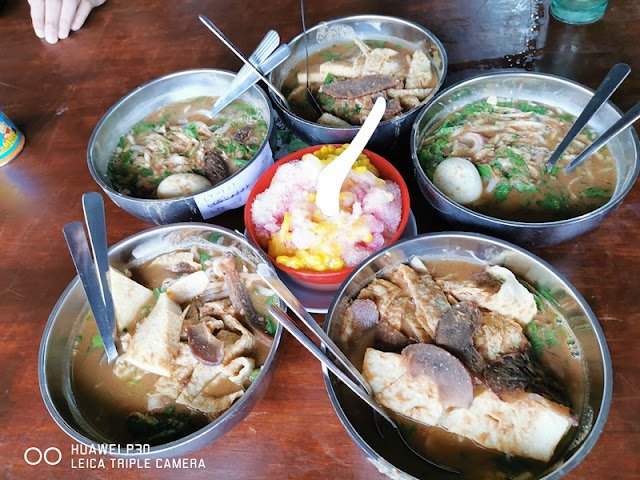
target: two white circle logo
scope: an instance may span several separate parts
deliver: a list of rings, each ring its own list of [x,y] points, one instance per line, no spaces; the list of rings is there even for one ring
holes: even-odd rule
[[[43,453],[39,448],[35,447],[31,447],[24,451],[24,459],[26,463],[33,466],[40,464],[43,460],[49,465],[57,465],[62,460],[62,456],[61,452],[58,448],[54,447],[49,447]],[[55,454],[57,454],[57,459],[55,459]],[[30,454],[31,452],[35,452],[34,454]],[[36,460],[33,459],[35,455]]]

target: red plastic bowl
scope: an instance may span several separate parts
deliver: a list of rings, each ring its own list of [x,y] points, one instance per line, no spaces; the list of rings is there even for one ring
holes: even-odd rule
[[[301,159],[303,155],[315,152],[325,145],[320,145],[307,148],[288,155],[274,164],[257,180],[250,193],[244,211],[244,221],[250,241],[261,249],[276,267],[290,276],[299,283],[307,287],[326,290],[338,287],[355,267],[346,267],[340,270],[319,272],[314,270],[296,269],[280,264],[263,249],[258,241],[251,213],[253,203],[256,196],[268,188],[276,171],[282,164]],[[369,157],[371,163],[380,173],[381,178],[395,182],[400,187],[402,200],[402,212],[400,224],[396,233],[387,245],[398,240],[407,224],[410,208],[410,202],[408,190],[405,182],[398,170],[389,162],[379,155],[367,150],[362,151]],[[343,146],[335,144],[337,148]]]

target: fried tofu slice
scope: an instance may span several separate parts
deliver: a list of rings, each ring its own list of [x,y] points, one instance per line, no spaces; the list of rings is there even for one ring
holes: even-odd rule
[[[317,123],[321,125],[331,126],[338,127],[349,127],[352,125],[342,119],[331,114],[326,112],[318,119]]]
[[[513,320],[494,313],[485,311],[482,315],[482,323],[473,335],[473,340],[474,346],[480,355],[488,362],[494,361],[499,357],[503,355],[520,351],[528,342],[520,325]]]
[[[416,304],[411,299],[407,293],[403,293],[400,287],[388,280],[384,279],[376,279],[360,292],[358,299],[370,299],[376,303],[380,316],[380,325],[386,325],[416,342],[426,343],[431,342],[433,337],[427,332],[421,323],[418,318],[418,313]]]
[[[244,394],[243,385],[248,382],[251,374],[256,366],[253,359],[245,357],[238,357],[226,365],[210,366],[199,364],[194,370],[189,382],[175,402],[183,404],[214,417],[229,408],[233,402]]]
[[[502,401],[495,393],[483,386],[476,384],[473,400],[469,408],[455,407],[445,408],[436,384],[427,376],[412,377],[408,374],[406,360],[402,355],[383,352],[370,348],[365,353],[362,373],[372,389],[376,399],[384,406],[424,424],[437,426],[470,439],[482,446],[515,455],[546,461],[550,460],[557,445],[573,423],[569,409],[535,394],[525,394]]]
[[[199,263],[195,262],[192,252],[173,252],[171,253],[161,255],[152,260],[149,264],[150,269],[155,268],[159,268],[176,273],[191,273],[200,270],[201,267]]]
[[[398,76],[403,73],[398,62],[394,61],[393,58],[399,53],[395,50],[386,48],[374,48],[365,58],[364,65],[362,69],[362,76],[371,75]]]
[[[178,348],[178,352],[172,366],[170,377],[160,377],[154,385],[154,391],[150,393],[150,397],[159,396],[165,396],[174,399],[178,397],[191,376],[195,368],[199,363],[192,353],[190,346],[186,343],[181,342]]]
[[[165,293],[161,293],[155,306],[148,316],[139,324],[123,357],[127,362],[148,372],[164,376],[170,376],[172,369],[172,363],[178,351],[178,346],[182,325],[182,311],[179,305],[171,300]]]
[[[496,266],[487,266],[485,271],[493,280],[493,284],[480,276],[479,280],[461,281],[454,281],[442,279],[437,281],[438,285],[446,292],[460,301],[473,302],[482,307],[517,321],[523,327],[531,321],[536,314],[537,308],[533,294],[520,284],[512,272],[504,267]],[[498,284],[500,289],[495,291]]]
[[[416,50],[413,55],[408,74],[405,83],[405,89],[420,89],[429,87],[433,77],[430,60],[424,52],[420,50]]]
[[[336,77],[348,79],[358,78],[363,75],[363,69],[365,65],[364,58],[365,57],[359,56],[353,62],[341,61],[329,61],[322,63],[319,67],[319,71],[323,76],[319,83],[323,83],[328,75],[330,74]]]
[[[416,318],[422,327],[427,333],[431,340],[435,337],[435,333],[440,316],[447,310],[450,306],[443,292],[433,279],[431,275],[426,271],[420,275],[412,268],[404,264],[400,264],[387,278],[409,295],[415,305]]]
[[[116,319],[117,328],[120,333],[126,330],[133,330],[136,321],[145,306],[152,307],[155,303],[153,291],[136,282],[112,267],[109,267],[109,284],[114,302],[114,308]]]
[[[191,300],[203,294],[206,290],[209,283],[209,277],[203,270],[184,276],[178,279],[167,288],[167,295],[176,303],[181,304]]]

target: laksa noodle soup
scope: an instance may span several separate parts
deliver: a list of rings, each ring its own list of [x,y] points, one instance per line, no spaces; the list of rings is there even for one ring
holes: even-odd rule
[[[192,195],[211,188],[244,167],[254,156],[264,141],[268,130],[268,126],[257,109],[247,104],[235,101],[213,118],[208,115],[218,97],[199,97],[194,99],[173,103],[158,110],[134,126],[126,135],[122,136],[108,165],[108,176],[115,190],[129,196],[148,199],[160,199]]]
[[[320,271],[333,271],[355,266],[386,244],[396,235],[402,216],[402,200],[400,187],[393,181],[380,178],[380,174],[365,153],[360,154],[344,182],[340,194],[340,210],[337,216],[325,217],[315,203],[316,187],[320,173],[324,167],[336,158],[348,145],[340,147],[324,146],[312,154],[306,154],[299,160],[285,163],[278,168],[269,187],[257,196],[251,206],[251,213],[257,237],[261,246],[277,263],[294,269]]]
[[[439,81],[439,72],[442,67],[442,59],[437,48],[425,42],[417,49],[410,48],[394,41],[363,40],[355,36],[353,42],[333,45],[309,56],[309,87],[324,112],[320,118],[307,97],[306,87],[307,81],[306,60],[297,65],[283,83],[283,91],[294,113],[300,117],[324,125],[346,127],[363,123],[378,97],[385,97],[388,106],[382,120],[387,120],[421,105],[433,92]]]
[[[74,398],[85,421],[110,442],[158,445],[170,442],[191,434],[222,414],[243,396],[257,378],[272,346],[276,325],[267,312],[268,304],[278,301],[255,272],[255,266],[234,245],[224,245],[223,234],[214,233],[208,238],[189,239],[188,247],[153,257],[133,260],[122,271],[110,268],[110,284],[114,301],[118,334],[123,352],[112,365],[101,359],[104,349],[94,321],[88,313],[75,340],[72,361],[72,387]]]
[[[476,102],[450,115],[429,131],[424,140],[419,156],[420,162],[426,174],[442,192],[456,202],[482,214],[506,220],[525,222],[547,222],[567,219],[583,215],[604,205],[613,195],[616,185],[616,166],[614,158],[606,146],[602,148],[569,174],[564,175],[564,169],[582,150],[593,142],[598,135],[587,126],[569,146],[555,166],[548,171],[546,164],[552,153],[573,124],[574,117],[557,108],[535,103],[515,100],[499,100],[495,97],[490,97],[485,101]]]
[[[431,460],[460,472],[467,478],[498,479],[531,478],[542,473],[551,465],[555,452],[562,451],[573,435],[567,435],[579,424],[575,412],[582,410],[584,368],[580,358],[582,352],[565,320],[556,310],[553,297],[546,291],[537,291],[502,266],[488,266],[460,261],[425,262],[415,256],[409,263],[389,268],[362,289],[346,310],[338,339],[342,349],[360,370],[372,389],[375,399],[393,414],[413,446]]]

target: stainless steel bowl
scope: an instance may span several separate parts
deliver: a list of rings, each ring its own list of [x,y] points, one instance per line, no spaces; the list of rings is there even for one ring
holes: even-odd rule
[[[447,56],[441,42],[428,30],[422,26],[404,19],[386,16],[372,15],[359,15],[323,22],[307,30],[309,49],[309,55],[337,43],[352,42],[354,35],[367,40],[377,40],[394,41],[415,49],[419,43],[426,40],[438,48],[443,62],[439,71],[439,81],[431,96],[442,86],[447,68]],[[282,106],[280,100],[270,91],[275,107],[286,126],[304,141],[312,145],[343,143],[351,141],[360,127],[332,127],[320,125],[300,118]],[[368,145],[371,150],[390,150],[402,134],[408,132],[420,108],[417,108],[381,123]],[[276,88],[281,88],[286,78],[295,67],[306,58],[304,36],[302,32],[288,43],[292,55],[269,75]]]
[[[538,478],[555,479],[565,474],[582,460],[594,445],[602,430],[608,414],[612,391],[612,372],[610,356],[604,335],[595,316],[579,292],[554,268],[534,255],[512,244],[479,234],[446,232],[418,236],[394,244],[370,257],[353,272],[338,292],[328,312],[324,325],[325,330],[333,340],[338,341],[345,310],[353,298],[383,270],[408,261],[413,255],[428,260],[456,260],[489,265],[501,264],[532,285],[545,287],[557,302],[559,312],[563,315],[577,340],[583,365],[584,391],[582,398],[574,399],[574,412],[580,416],[579,426],[569,432],[571,438],[562,441],[548,468]],[[342,423],[352,438],[369,457],[379,470],[393,478],[452,478],[438,469],[420,461],[390,433],[386,441],[379,435],[370,408],[356,400],[325,368],[324,377],[330,399]]]
[[[74,398],[71,382],[71,359],[73,343],[88,309],[86,297],[77,276],[68,286],[53,309],[44,331],[40,347],[38,369],[40,389],[45,404],[50,414],[63,431],[76,442],[97,447],[102,443],[116,444],[112,439],[105,438],[86,421]],[[283,328],[278,324],[274,339],[274,343],[257,379],[243,396],[219,417],[195,433],[170,443],[153,447],[147,452],[142,453],[137,450],[129,452],[123,446],[118,456],[155,458],[180,456],[201,448],[219,439],[244,419],[268,389],[276,370],[280,355],[279,345]],[[149,229],[132,236],[109,248],[109,261],[114,268],[124,267],[134,258],[147,258],[175,250],[175,242],[183,242],[190,237],[201,236],[207,238],[214,233],[224,235],[223,245],[236,245],[251,262],[270,265],[268,259],[242,236],[224,228],[213,225],[192,223],[185,223]]]
[[[103,117],[96,126],[90,139],[87,154],[89,169],[95,181],[117,205],[138,218],[158,224],[164,224],[185,221],[202,221],[230,209],[243,206],[247,199],[251,186],[266,169],[273,164],[272,150],[275,146],[274,116],[268,97],[258,86],[253,86],[237,99],[256,108],[261,114],[268,127],[267,137],[254,157],[245,167],[207,191],[194,195],[168,199],[142,199],[122,194],[113,189],[107,174],[107,167],[121,136],[127,133],[134,125],[165,105],[202,96],[219,96],[227,93],[229,86],[235,77],[234,73],[222,70],[208,69],[199,69],[173,73],[153,80],[137,88],[119,100]],[[196,196],[208,205],[203,214],[196,202]]]
[[[524,246],[542,246],[558,244],[580,235],[594,228],[601,222],[618,206],[634,184],[640,169],[639,155],[640,147],[637,134],[632,127],[611,140],[608,145],[615,159],[617,168],[617,184],[612,198],[603,206],[584,215],[561,221],[538,223],[527,223],[503,220],[478,213],[455,202],[438,190],[422,169],[418,156],[424,138],[431,127],[450,114],[466,105],[493,95],[499,97],[533,101],[560,108],[575,116],[579,115],[593,95],[593,91],[575,82],[549,74],[522,72],[499,72],[475,77],[461,82],[438,94],[420,114],[413,125],[411,135],[411,151],[415,173],[421,192],[436,210],[448,220],[472,230],[497,236]],[[601,134],[621,116],[620,110],[610,102],[606,102],[588,124]]]

